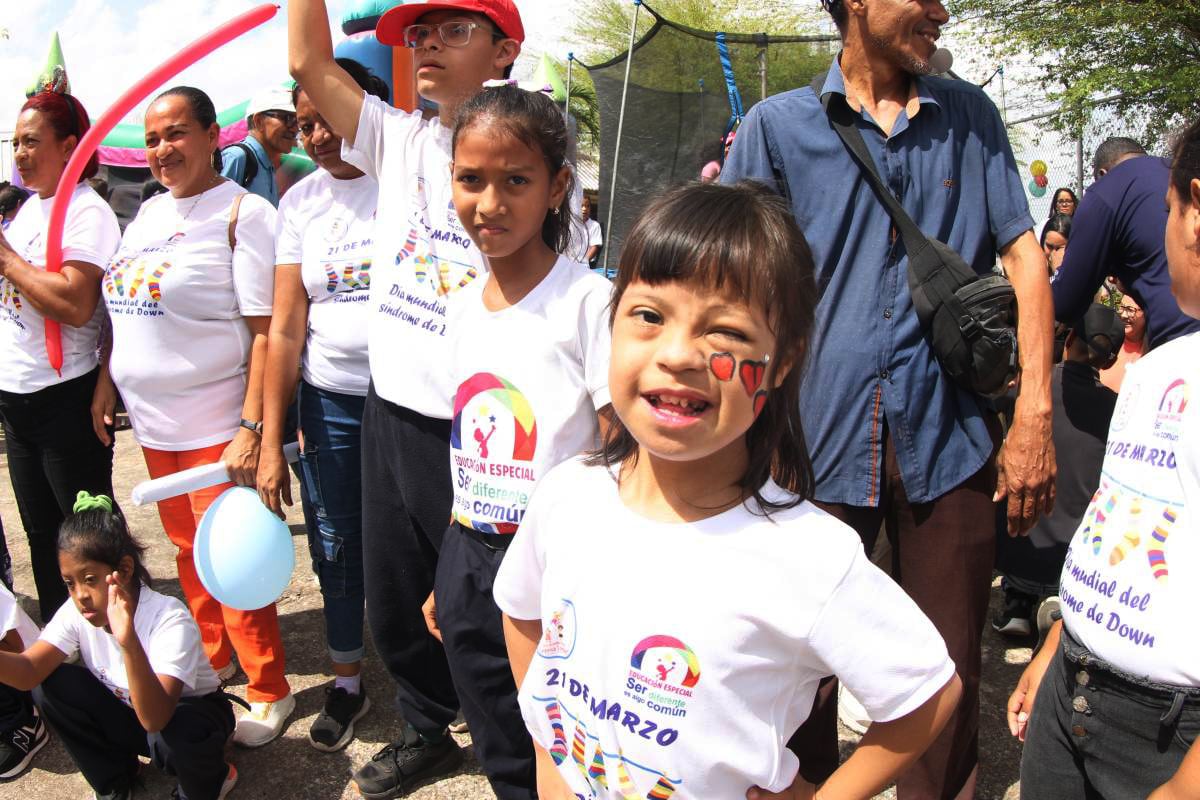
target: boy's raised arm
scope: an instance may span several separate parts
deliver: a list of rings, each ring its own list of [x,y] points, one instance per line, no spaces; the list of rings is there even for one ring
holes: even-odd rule
[[[339,136],[351,144],[355,142],[364,92],[347,73],[335,62],[325,0],[288,0],[288,54],[290,75],[298,81],[317,110]]]

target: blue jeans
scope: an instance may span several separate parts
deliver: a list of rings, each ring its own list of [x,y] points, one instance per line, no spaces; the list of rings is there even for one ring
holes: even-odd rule
[[[1064,627],[1060,653],[1055,655],[1039,687],[1024,746],[1020,770],[1022,800],[1122,800],[1126,798],[1143,798],[1173,775],[1200,731],[1200,688],[1167,686],[1120,673],[1081,646]]]
[[[327,644],[333,663],[353,663],[363,659],[364,588],[362,550],[361,483],[361,428],[365,398],[323,390],[301,381],[299,393],[299,416],[304,445],[300,460],[304,491],[302,496],[313,569],[318,578],[323,594]]]

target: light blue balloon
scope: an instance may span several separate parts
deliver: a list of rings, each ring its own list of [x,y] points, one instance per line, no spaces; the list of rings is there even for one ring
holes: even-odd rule
[[[209,507],[200,521],[194,542],[193,559],[200,580],[209,593],[223,605],[240,610],[256,610],[271,604],[280,596],[289,583],[295,562],[294,552],[289,529],[282,520],[265,507],[254,490],[240,486],[227,489]]]

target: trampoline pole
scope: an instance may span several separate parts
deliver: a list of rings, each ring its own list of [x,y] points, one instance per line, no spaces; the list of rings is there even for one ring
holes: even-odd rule
[[[565,118],[569,116],[569,104],[572,79],[572,73],[574,57],[573,52],[568,52],[568,65],[565,90],[564,107],[563,109]]]
[[[613,212],[613,206],[617,181],[621,140],[633,51],[636,40],[637,23],[642,0],[633,0],[634,12],[630,34],[629,45],[626,56],[626,65],[621,98],[610,185],[610,193],[606,213],[606,225],[604,233],[606,239],[611,236]],[[612,248],[606,246],[604,250],[603,268],[607,277],[609,256]]]

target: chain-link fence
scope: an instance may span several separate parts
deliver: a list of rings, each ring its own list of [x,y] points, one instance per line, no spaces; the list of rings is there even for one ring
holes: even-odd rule
[[[1056,189],[1062,187],[1070,188],[1081,198],[1084,189],[1092,183],[1092,159],[1097,146],[1110,136],[1126,136],[1139,142],[1151,153],[1164,154],[1167,146],[1161,137],[1148,137],[1149,119],[1144,115],[1118,113],[1115,104],[1116,98],[1108,98],[1091,107],[1088,121],[1081,131],[1066,134],[1056,126],[1060,111],[1056,110],[1009,120],[1007,125],[1009,137],[1029,201],[1032,215],[1039,224],[1050,216],[1051,205]],[[1046,165],[1046,184],[1044,188],[1037,186],[1031,168],[1038,160]]]

